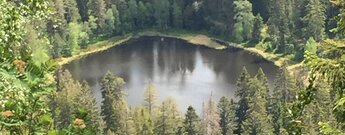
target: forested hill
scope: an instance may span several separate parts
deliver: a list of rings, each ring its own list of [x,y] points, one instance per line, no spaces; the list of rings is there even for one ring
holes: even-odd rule
[[[307,41],[314,46],[316,46],[315,41],[321,41],[327,38],[333,38],[341,36],[331,32],[338,25],[335,19],[339,13],[339,8],[333,6],[331,2],[327,0],[264,0],[260,1],[236,0],[53,0],[48,4],[52,6],[50,18],[38,21],[33,21],[24,28],[31,32],[28,39],[37,39],[26,41],[30,44],[40,43],[50,56],[54,58],[65,56],[69,56],[81,48],[87,48],[89,42],[94,41],[102,37],[109,37],[146,29],[154,29],[162,31],[183,29],[184,30],[207,33],[216,37],[239,43],[248,42],[253,46],[258,43],[257,46],[267,51],[288,55],[289,58],[297,61],[302,60]],[[50,41],[50,46],[43,42],[38,33],[44,33]]]
[[[345,20],[345,0],[339,0],[218,0],[0,0],[0,134],[30,134],[69,135],[74,134],[89,135],[100,134],[149,135],[186,134],[190,135],[203,134],[207,135],[250,134],[325,134],[336,135],[345,133],[345,52],[344,48]],[[245,68],[238,79],[236,94],[238,101],[223,97],[216,105],[211,96],[204,106],[203,116],[199,117],[193,107],[189,107],[184,116],[180,114],[173,99],[168,97],[160,106],[153,104],[155,88],[151,82],[147,85],[144,106],[130,109],[126,104],[123,90],[125,83],[123,79],[108,72],[101,80],[103,102],[100,110],[87,83],[81,83],[74,80],[68,71],[55,73],[58,68],[54,60],[56,58],[73,56],[82,49],[88,49],[90,44],[116,36],[120,37],[127,34],[146,30],[203,33],[226,41],[238,43],[244,47],[254,47],[293,61],[303,61],[309,72],[307,85],[289,75],[284,66],[277,77],[274,90],[270,93],[267,84],[267,79],[261,69],[255,76],[249,75]]]

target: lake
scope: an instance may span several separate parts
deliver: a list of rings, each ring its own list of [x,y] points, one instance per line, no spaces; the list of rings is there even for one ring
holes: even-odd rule
[[[81,81],[86,80],[93,90],[98,103],[102,101],[99,83],[103,75],[108,71],[110,71],[121,77],[126,81],[125,92],[127,93],[126,100],[129,106],[137,106],[143,104],[143,94],[148,82],[151,80],[156,87],[159,103],[169,96],[173,97],[177,102],[181,111],[185,111],[190,104],[200,113],[202,106],[202,102],[207,100],[211,93],[216,101],[223,96],[233,97],[236,89],[236,82],[244,66],[245,66],[251,75],[255,75],[260,67],[261,67],[267,76],[270,88],[272,88],[275,76],[279,68],[272,63],[265,60],[240,49],[232,48],[221,50],[217,50],[197,45],[190,44],[182,40],[172,38],[152,37],[140,37],[142,38],[133,39],[122,44],[109,49],[105,51],[93,54],[81,59],[73,61],[63,67],[70,71],[74,78]]]

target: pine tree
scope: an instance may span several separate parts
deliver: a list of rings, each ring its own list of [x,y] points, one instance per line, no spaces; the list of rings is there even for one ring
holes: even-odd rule
[[[214,102],[212,98],[212,93],[211,95],[206,103],[206,105],[203,105],[203,113],[202,124],[203,134],[208,135],[217,135],[221,133],[221,129],[219,124],[220,118],[219,113],[217,109],[216,103]]]
[[[196,114],[195,109],[191,106],[189,106],[185,115],[185,118],[183,124],[184,129],[184,133],[187,135],[195,135],[200,134],[200,119],[198,115]]]
[[[86,111],[87,115],[87,120],[84,120],[86,124],[86,127],[88,127],[94,131],[94,133],[102,133],[103,131],[104,126],[104,122],[101,116],[101,114],[95,98],[93,95],[92,90],[87,83],[87,82],[84,81],[81,86],[81,90],[76,96],[73,103],[74,103],[77,108],[80,108]]]
[[[238,134],[242,133],[243,131],[242,124],[246,118],[246,116],[245,116],[248,109],[248,100],[247,98],[250,93],[249,84],[250,80],[250,76],[245,67],[244,67],[240,76],[237,82],[237,86],[236,95],[239,99],[238,103],[237,101],[236,114],[236,119],[237,127],[235,133]]]
[[[292,30],[295,26],[294,27],[293,14],[293,1],[289,0],[271,0],[271,2],[269,2],[270,6],[270,12],[271,16],[268,21],[269,31],[270,36],[275,49],[276,49],[276,52],[282,53],[286,53],[287,44],[289,44],[293,35]]]
[[[116,76],[109,72],[108,71],[101,81],[101,87],[102,95],[103,99],[101,107],[101,113],[106,124],[105,129],[104,127],[104,132],[106,132],[109,130],[115,133],[120,132],[126,129],[125,126],[127,121],[126,119],[127,113],[127,109],[126,104],[124,99],[124,95],[123,88],[125,83],[123,79]]]
[[[268,80],[262,69],[263,68],[259,68],[257,75],[255,76],[260,82],[260,84],[263,88],[262,92],[261,90],[261,95],[265,97],[263,97],[265,100],[265,105],[268,112],[269,110],[268,111],[269,106],[270,103],[269,102],[271,98],[270,93],[269,87],[268,84]]]
[[[80,93],[81,85],[76,81],[72,79],[72,76],[69,71],[65,70],[67,71],[60,71],[58,77],[58,90],[55,94],[55,96],[52,96],[51,100],[51,104],[55,104],[54,111],[53,109],[54,119],[54,125],[55,125],[57,129],[63,129],[68,127],[73,119],[74,108],[73,101],[76,96],[81,94]]]
[[[157,100],[157,96],[156,89],[152,82],[150,80],[148,84],[148,85],[144,93],[144,105],[147,109],[148,110],[150,115],[152,116],[154,111],[155,110],[157,106],[156,104]]]
[[[270,105],[271,106],[271,110],[270,112],[272,116],[272,121],[274,129],[274,133],[277,134],[281,134],[279,133],[285,132],[289,119],[288,118],[287,110],[286,110],[294,99],[296,94],[297,89],[295,80],[290,76],[286,68],[283,67],[278,74],[275,82],[275,86],[273,90],[273,93]]]
[[[227,97],[222,97],[219,102],[218,104],[218,108],[220,116],[220,120],[219,124],[221,128],[221,131],[222,135],[229,135],[234,134],[234,131],[237,125],[236,126],[235,117],[235,105],[232,99],[230,99]]]
[[[249,108],[246,113],[246,118],[244,122],[243,123],[244,134],[254,135],[259,134],[273,134],[273,128],[267,110],[267,105],[266,92],[268,91],[266,87],[260,82],[257,77],[255,77],[250,80],[250,85],[249,89],[252,89],[250,90],[254,92],[249,95],[247,95],[248,102],[248,106]]]
[[[157,121],[155,123],[155,128],[154,130],[155,134],[164,135],[176,134],[179,130],[179,128],[181,125],[182,120],[178,109],[177,108],[176,101],[170,97],[168,97],[162,104],[160,107],[160,111],[158,115]]]
[[[325,11],[325,5],[320,1],[322,0],[309,0],[308,3],[308,5],[306,7],[306,11],[307,13],[302,19],[305,25],[303,33],[304,33],[304,38],[307,39],[311,37],[312,37],[317,41],[319,41],[323,39],[325,32],[325,22],[326,18]]]

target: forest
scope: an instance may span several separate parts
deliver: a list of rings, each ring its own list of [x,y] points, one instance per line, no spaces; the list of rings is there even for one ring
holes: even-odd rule
[[[345,0],[178,0],[1,0],[0,5],[0,134],[7,135],[101,135],[230,135],[234,134],[255,135],[299,135],[304,134],[341,135],[345,133]],[[102,102],[98,104],[92,90],[87,82],[74,80],[69,70],[62,70],[56,60],[60,58],[68,58],[90,48],[92,44],[115,37],[123,37],[143,31],[151,31],[180,33],[199,33],[247,48],[253,47],[286,59],[275,78],[273,89],[269,88],[266,74],[260,68],[256,74],[249,74],[244,66],[237,80],[234,98],[224,96],[218,101],[214,100],[211,93],[207,101],[202,103],[202,111],[199,115],[193,106],[189,106],[186,112],[180,111],[174,97],[168,97],[162,103],[157,100],[156,84],[149,82],[144,89],[144,99],[142,106],[134,107],[129,106],[126,101],[125,80],[112,72],[105,73],[100,82]],[[300,63],[306,71],[306,81],[291,74],[287,66]]]

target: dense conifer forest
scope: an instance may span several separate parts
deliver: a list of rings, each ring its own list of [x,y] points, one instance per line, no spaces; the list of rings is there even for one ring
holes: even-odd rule
[[[0,134],[7,135],[27,134],[70,135],[96,135],[100,134],[113,135],[224,135],[240,134],[249,135],[321,134],[332,135],[345,134],[345,0],[339,0],[176,0],[0,0]],[[208,100],[201,103],[203,107],[201,115],[190,105],[185,113],[180,111],[174,97],[170,97],[158,103],[155,84],[151,82],[147,83],[144,96],[143,106],[131,107],[126,104],[124,86],[126,82],[119,76],[110,72],[106,73],[101,80],[102,104],[98,105],[88,83],[75,81],[70,72],[59,68],[56,59],[63,57],[70,57],[100,41],[148,30],[162,32],[173,32],[202,33],[219,40],[236,44],[243,47],[255,47],[288,60],[280,69],[276,77],[273,89],[269,88],[266,75],[260,68],[256,74],[249,74],[245,66],[237,80],[235,98],[223,97],[218,101],[214,100],[211,93]],[[289,72],[287,66],[299,63],[307,70],[306,80],[302,80]]]

